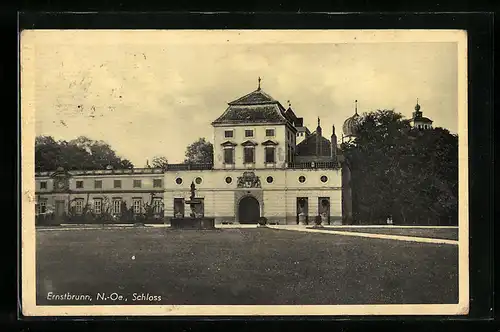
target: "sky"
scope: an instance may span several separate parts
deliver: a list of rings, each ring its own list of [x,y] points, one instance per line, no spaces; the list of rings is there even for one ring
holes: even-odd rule
[[[424,115],[434,120],[434,126],[446,128],[457,134],[458,106],[458,48],[455,42],[335,42],[335,36],[319,43],[310,38],[276,41],[256,38],[259,32],[255,32],[252,39],[239,40],[231,34],[231,40],[224,35],[213,42],[198,32],[181,39],[172,37],[172,32],[151,34],[138,32],[132,38],[120,32],[88,35],[83,31],[59,31],[33,39],[35,135],[49,135],[57,139],[70,140],[82,135],[109,143],[119,156],[129,159],[137,167],[142,167],[156,155],[164,156],[172,163],[182,163],[187,145],[202,137],[212,140],[211,122],[224,112],[228,103],[256,89],[261,76],[261,89],[288,107],[288,99],[298,117],[303,117],[306,125],[313,131],[320,116],[324,136],[330,137],[333,124],[340,139],[343,121],[354,113],[354,100],[358,100],[358,113],[381,109],[393,109],[410,118],[418,97]]]

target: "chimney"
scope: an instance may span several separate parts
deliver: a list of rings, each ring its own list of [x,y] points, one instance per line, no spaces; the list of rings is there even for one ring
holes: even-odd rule
[[[337,137],[335,131],[335,127],[336,126],[332,125],[331,145],[331,157],[333,161],[336,161],[337,157]]]

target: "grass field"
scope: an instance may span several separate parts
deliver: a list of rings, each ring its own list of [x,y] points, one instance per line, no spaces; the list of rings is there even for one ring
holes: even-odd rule
[[[131,304],[136,305],[171,304],[396,304],[458,303],[458,246],[443,245],[357,237],[267,229],[221,229],[214,231],[185,231],[157,228],[130,228],[110,230],[95,229],[62,231],[54,230],[37,231],[37,305],[69,304],[73,305],[96,304]],[[83,301],[46,300],[49,292],[60,294],[67,292],[90,295],[93,302]],[[162,297],[158,302],[132,301],[133,293],[143,293]],[[121,301],[103,300],[97,302],[96,293],[114,293],[125,296]]]

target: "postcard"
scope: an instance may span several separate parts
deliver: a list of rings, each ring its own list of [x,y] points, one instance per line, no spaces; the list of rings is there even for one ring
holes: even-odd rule
[[[21,297],[23,316],[224,316],[461,315],[469,313],[467,85],[467,32],[455,30],[28,30],[20,33],[20,76],[22,148]]]

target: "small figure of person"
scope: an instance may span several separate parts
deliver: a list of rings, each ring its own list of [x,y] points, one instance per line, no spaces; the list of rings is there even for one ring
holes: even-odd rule
[[[392,216],[388,216],[387,220],[387,224],[390,225],[394,224],[393,223],[392,218]]]

